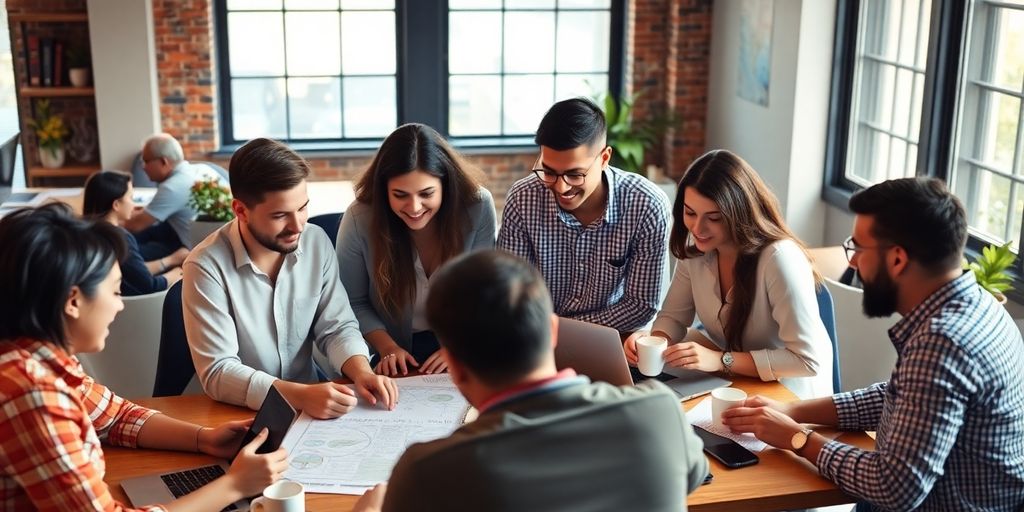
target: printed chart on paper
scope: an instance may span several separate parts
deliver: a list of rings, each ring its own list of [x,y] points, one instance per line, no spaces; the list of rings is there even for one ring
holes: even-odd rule
[[[283,477],[302,483],[310,493],[361,494],[368,488],[387,479],[402,453],[411,444],[446,437],[463,424],[469,405],[446,374],[395,379],[399,389],[399,400],[394,410],[388,411],[379,406],[372,407],[361,400],[356,408],[341,417],[331,420],[316,420],[304,414],[293,424],[283,443],[290,456],[290,466]]]

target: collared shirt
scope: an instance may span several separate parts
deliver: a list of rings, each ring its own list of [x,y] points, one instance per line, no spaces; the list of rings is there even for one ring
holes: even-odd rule
[[[113,499],[104,479],[105,467],[100,440],[116,446],[135,447],[142,424],[156,412],[124,400],[85,374],[78,360],[53,344],[24,338],[0,342],[0,463],[4,471],[0,479],[0,510],[93,510],[118,511],[127,509]],[[144,510],[165,510],[158,505]]]
[[[145,206],[145,211],[158,221],[166,222],[170,225],[184,245],[190,246],[189,231],[192,223],[197,215],[197,211],[188,205],[192,187],[195,182],[208,179],[214,179],[227,186],[226,180],[211,168],[203,164],[192,164],[187,161],[181,161],[172,170],[168,178],[158,184],[157,191],[150,202]]]
[[[741,338],[741,351],[750,353],[759,377],[765,381],[780,381],[798,396],[804,399],[831,395],[833,366],[831,341],[819,314],[812,268],[805,254],[794,241],[786,239],[775,242],[762,251],[757,261],[755,282],[747,324]],[[653,329],[668,334],[672,342],[697,340],[701,335],[686,329],[693,323],[695,315],[700,318],[710,342],[721,351],[727,350],[725,326],[733,300],[731,290],[725,301],[721,296],[717,254],[718,250],[678,261],[668,294],[653,324]]]
[[[275,284],[268,276],[254,265],[241,239],[238,219],[224,226],[194,249],[184,263],[183,296],[185,328],[199,379],[208,395],[217,400],[258,409],[276,378],[297,382],[312,383],[318,380],[313,360],[313,344],[327,357],[333,368],[338,369],[352,356],[368,357],[367,345],[361,335],[346,292],[340,281],[336,256],[330,241],[321,229],[307,229],[301,234],[298,249],[285,256]]]
[[[568,367],[559,371],[553,376],[535,381],[521,384],[505,390],[484,401],[479,408],[481,414],[491,409],[513,401],[542,393],[552,391],[576,384],[590,383],[587,378],[577,376],[576,371]]]
[[[517,254],[536,266],[542,272],[552,297],[555,311],[558,315],[611,327],[622,332],[633,331],[649,323],[658,309],[667,286],[668,266],[668,232],[670,209],[666,195],[648,180],[640,176],[609,167],[602,172],[607,191],[606,209],[601,218],[584,227],[571,213],[560,208],[551,191],[534,174],[517,181],[508,192],[497,248]]]
[[[868,451],[834,441],[825,444],[816,461],[821,474],[834,482],[841,490],[872,503],[874,510],[965,511],[1018,511],[1024,507],[1024,348],[1020,332],[1003,307],[976,283],[973,273],[967,272],[940,288],[888,331],[899,358],[889,382],[833,396],[841,430],[877,430],[876,451]]]

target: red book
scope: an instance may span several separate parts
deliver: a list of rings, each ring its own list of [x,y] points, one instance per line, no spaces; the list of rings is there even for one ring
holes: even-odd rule
[[[32,35],[27,36],[27,50],[28,84],[31,86],[39,86],[41,82],[40,47],[40,41],[38,36]]]

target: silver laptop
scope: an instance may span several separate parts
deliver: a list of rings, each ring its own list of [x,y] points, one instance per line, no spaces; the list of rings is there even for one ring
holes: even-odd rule
[[[618,386],[634,384],[626,361],[621,339],[618,332],[612,328],[566,318],[559,318],[558,336],[555,351],[555,362],[558,369],[572,368],[579,374],[588,376],[592,381],[606,382]]]
[[[230,466],[230,461],[223,460],[215,464],[160,474],[153,474],[121,481],[121,485],[133,505],[137,507],[156,504],[166,504],[191,492],[225,474]],[[239,446],[246,446],[265,426],[270,431],[267,439],[256,453],[268,453],[278,449],[288,429],[298,414],[272,385],[249,430]],[[223,510],[248,511],[250,507],[248,500],[239,500]]]

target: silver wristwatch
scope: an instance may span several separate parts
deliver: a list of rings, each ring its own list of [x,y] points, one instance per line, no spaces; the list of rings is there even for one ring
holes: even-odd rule
[[[727,351],[722,354],[721,361],[723,365],[724,371],[727,374],[731,374],[731,367],[734,362],[734,358],[731,352]]]

